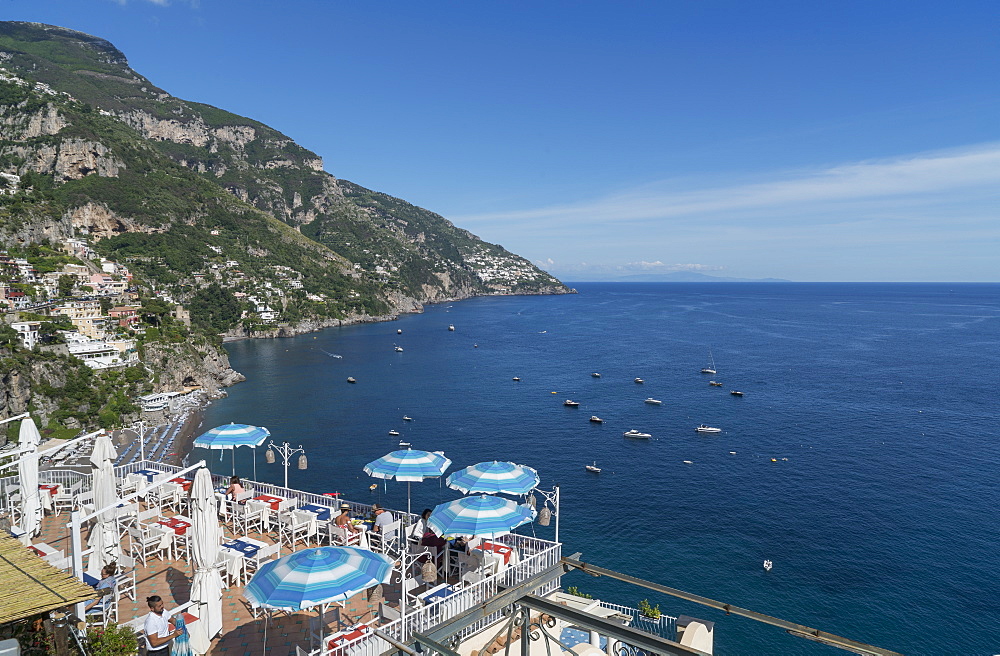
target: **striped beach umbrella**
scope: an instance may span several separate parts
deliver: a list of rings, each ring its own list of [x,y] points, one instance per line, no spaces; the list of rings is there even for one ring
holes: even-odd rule
[[[440,536],[496,538],[508,534],[516,527],[531,521],[537,516],[535,510],[526,505],[518,504],[514,501],[488,495],[477,495],[441,504],[435,507],[427,523],[429,528]]]
[[[270,435],[267,428],[241,424],[230,423],[207,431],[195,439],[194,446],[214,450],[233,450],[233,473],[235,476],[235,449],[241,446],[247,446],[253,449],[262,444]],[[255,468],[256,462],[254,458],[254,478],[256,474]]]
[[[262,565],[245,588],[244,595],[253,607],[263,607],[292,611],[310,608],[337,601],[344,601],[364,590],[389,581],[393,563],[389,557],[366,550],[352,547],[319,547],[298,551]]]
[[[492,461],[479,463],[463,469],[448,476],[447,481],[448,486],[467,494],[483,493],[490,494],[503,493],[521,495],[526,494],[539,485],[539,475],[533,468],[511,462]]]
[[[408,501],[407,512],[410,513],[410,482],[420,482],[428,478],[440,477],[451,464],[451,460],[445,457],[443,453],[409,449],[395,451],[365,465],[364,469],[365,473],[376,478],[404,481],[408,483]]]

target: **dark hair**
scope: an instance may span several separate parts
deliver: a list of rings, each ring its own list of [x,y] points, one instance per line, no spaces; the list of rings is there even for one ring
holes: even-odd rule
[[[102,571],[106,571],[108,576],[112,576],[116,575],[117,571],[117,563],[113,561],[106,564],[102,569]]]
[[[381,505],[377,503],[376,503],[372,505],[372,510],[375,511],[381,510],[383,509]]]
[[[162,601],[161,597],[158,595],[153,595],[146,598],[147,605],[151,606],[156,603]]]
[[[230,480],[231,485],[232,484],[240,484],[240,478],[237,476],[233,475]]]
[[[426,519],[430,517],[428,516],[432,513],[432,509],[428,508],[427,508],[423,510],[421,514],[421,518]]]

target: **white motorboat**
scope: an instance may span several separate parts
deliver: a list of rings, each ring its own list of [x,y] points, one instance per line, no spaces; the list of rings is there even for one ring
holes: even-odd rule
[[[580,403],[569,399],[566,399],[563,403],[564,406],[573,407],[577,407],[581,404]]]
[[[398,436],[400,435],[399,431],[394,430],[390,430],[389,433],[389,435],[394,436]]]
[[[595,372],[590,375],[595,378],[600,378],[602,374]]]
[[[589,420],[590,422],[597,423],[604,423],[604,421],[602,418],[595,416],[591,416]]]
[[[595,473],[599,473],[603,470],[601,468],[596,466],[596,461],[591,465],[586,465],[585,468],[587,471]]]
[[[356,379],[353,377],[348,377],[347,380],[348,383],[356,383]]]
[[[709,366],[704,367],[700,370],[702,374],[716,374],[717,372],[713,356],[711,350],[709,350],[710,362]]]
[[[642,378],[638,377],[637,376],[634,380],[635,383],[640,384],[644,383],[644,381]]]
[[[402,419],[405,421],[412,421],[412,418],[404,415]]]
[[[399,447],[403,448],[407,448],[411,447],[411,443],[404,441],[400,441],[399,443]]]
[[[713,381],[709,381],[709,386],[722,387],[723,383],[712,380]]]
[[[651,434],[641,432],[634,429],[632,429],[623,433],[623,437],[641,439],[647,439],[651,438]]]
[[[730,393],[731,395],[740,397],[744,396],[744,392],[736,390],[731,390]]]
[[[402,329],[397,329],[397,334],[402,334]]]
[[[721,433],[722,429],[716,427],[712,427],[705,424],[702,424],[695,428],[696,432],[709,433]]]
[[[519,377],[513,377],[511,381],[518,382],[522,379]]]
[[[399,346],[395,346],[395,349],[393,349],[397,352],[402,352],[404,351],[403,347]]]
[[[661,405],[662,401],[656,399],[651,397],[650,397],[646,399],[645,398],[644,403],[648,404],[657,405]]]
[[[454,325],[449,325],[448,328],[449,331],[455,331],[455,329]]]

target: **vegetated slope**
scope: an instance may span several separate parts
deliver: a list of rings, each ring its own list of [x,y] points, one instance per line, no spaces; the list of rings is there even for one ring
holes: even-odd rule
[[[323,171],[321,158],[264,124],[207,105],[176,99],[130,68],[124,55],[107,41],[67,29],[30,23],[0,23],[0,66],[21,78],[46,84],[56,95],[41,93],[4,106],[0,170],[15,173],[35,171],[51,177],[56,210],[102,239],[100,250],[144,262],[140,273],[161,285],[197,285],[213,279],[212,260],[237,261],[242,274],[267,278],[277,265],[293,269],[278,276],[302,276],[302,288],[291,291],[283,302],[282,318],[291,321],[309,317],[379,314],[411,308],[415,303],[493,293],[561,293],[570,291],[549,275],[501,247],[483,242],[435,213],[337,178]],[[16,135],[17,114],[28,129]],[[206,274],[200,283],[191,276]]]

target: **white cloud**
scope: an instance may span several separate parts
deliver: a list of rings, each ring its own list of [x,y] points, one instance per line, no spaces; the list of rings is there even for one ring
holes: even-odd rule
[[[641,222],[677,217],[736,215],[749,212],[778,211],[838,203],[892,199],[920,198],[978,187],[996,188],[1000,180],[1000,143],[990,143],[975,148],[919,154],[892,159],[864,161],[839,165],[817,170],[777,172],[768,181],[726,186],[704,186],[700,188],[681,190],[674,188],[677,182],[667,181],[584,202],[524,210],[454,217],[458,224],[543,222],[550,228],[555,224],[582,226],[597,224]]]

